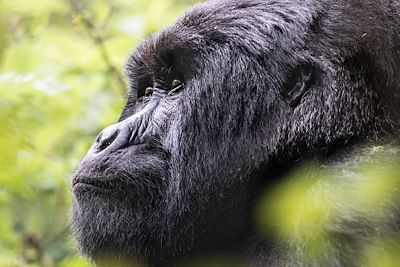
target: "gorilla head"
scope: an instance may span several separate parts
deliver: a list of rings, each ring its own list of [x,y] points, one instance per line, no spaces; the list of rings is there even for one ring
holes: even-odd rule
[[[234,249],[250,242],[256,235],[252,225],[253,205],[260,188],[269,185],[296,164],[310,158],[325,160],[333,157],[361,142],[379,143],[394,134],[399,127],[399,114],[395,107],[400,104],[400,41],[399,6],[393,1],[355,0],[282,0],[226,0],[209,2],[194,7],[173,25],[141,44],[127,62],[127,74],[130,80],[130,90],[125,108],[118,123],[108,127],[100,134],[73,177],[73,230],[84,254],[97,260],[105,253],[127,258],[139,256],[154,265],[165,265],[192,254],[217,250]]]

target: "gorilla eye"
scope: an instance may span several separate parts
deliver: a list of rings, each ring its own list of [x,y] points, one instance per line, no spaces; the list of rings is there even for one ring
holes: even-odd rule
[[[179,80],[175,79],[175,81],[174,79],[171,85],[171,89],[170,94],[175,94],[179,92],[183,89],[184,83]]]
[[[155,90],[151,87],[147,87],[149,88],[146,88],[144,95],[146,97],[148,97],[152,95],[154,91]]]
[[[174,81],[173,79],[172,85],[172,89],[176,89],[174,88],[181,86],[183,83],[179,80],[175,79]]]

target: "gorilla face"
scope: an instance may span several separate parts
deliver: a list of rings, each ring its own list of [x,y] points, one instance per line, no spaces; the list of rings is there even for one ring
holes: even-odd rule
[[[389,74],[399,72],[399,54],[382,47],[395,45],[378,3],[367,1],[368,5],[352,8],[329,1],[252,1],[213,1],[194,7],[175,24],[141,44],[127,62],[126,67],[131,86],[126,106],[119,122],[103,130],[82,162],[73,178],[73,230],[84,254],[97,259],[106,253],[123,257],[142,257],[155,264],[162,264],[193,253],[219,249],[229,249],[241,244],[254,234],[251,218],[253,202],[260,186],[277,178],[297,162],[310,157],[325,158],[356,141],[377,140],[392,132],[395,127],[395,109],[391,102],[400,83],[397,76]],[[378,40],[381,47],[377,49],[375,44]]]

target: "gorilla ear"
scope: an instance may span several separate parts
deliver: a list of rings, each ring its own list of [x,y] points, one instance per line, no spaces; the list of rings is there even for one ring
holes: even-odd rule
[[[300,104],[301,100],[304,95],[310,88],[314,82],[315,78],[316,67],[309,63],[303,63],[289,73],[288,78],[283,88],[283,95],[288,102],[291,107],[293,108]]]

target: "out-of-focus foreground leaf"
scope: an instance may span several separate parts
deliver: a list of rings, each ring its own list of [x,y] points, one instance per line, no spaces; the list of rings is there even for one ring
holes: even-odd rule
[[[383,147],[365,148],[344,163],[339,163],[335,166],[307,165],[296,171],[290,176],[278,187],[266,192],[264,197],[261,201],[256,216],[260,229],[269,235],[273,234],[284,246],[292,259],[287,259],[293,263],[297,261],[298,266],[324,266],[331,266],[335,259],[341,259],[346,258],[356,266],[370,266],[393,267],[398,265],[400,252],[400,237],[397,233],[400,198],[399,194],[400,186],[400,150],[396,147]]]

